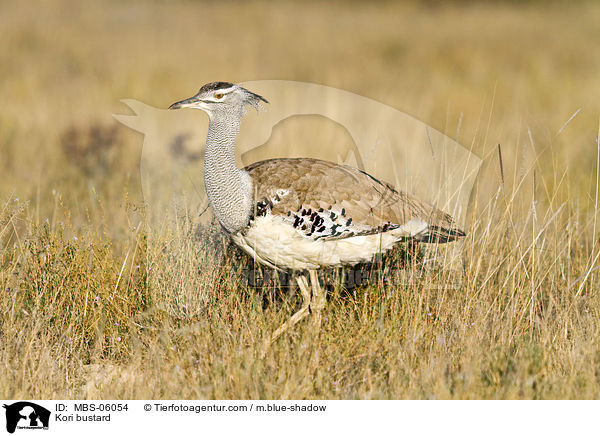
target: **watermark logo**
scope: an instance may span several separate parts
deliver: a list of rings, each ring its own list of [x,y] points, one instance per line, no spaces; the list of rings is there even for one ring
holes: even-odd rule
[[[48,429],[51,412],[45,408],[37,404],[30,402],[22,401],[8,405],[4,405],[6,417],[6,429],[10,434],[14,433],[16,429]]]

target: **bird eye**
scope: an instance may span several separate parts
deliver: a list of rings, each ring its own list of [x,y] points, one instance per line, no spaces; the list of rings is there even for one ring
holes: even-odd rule
[[[223,98],[223,94],[221,93],[218,93],[214,94],[214,96],[216,99],[220,99]]]

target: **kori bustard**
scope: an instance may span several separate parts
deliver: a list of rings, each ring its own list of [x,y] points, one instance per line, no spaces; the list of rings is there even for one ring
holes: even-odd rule
[[[309,271],[310,285],[302,274],[296,279],[303,298],[303,306],[291,318],[275,331],[266,346],[286,330],[311,313],[313,326],[319,328],[326,295],[318,283],[316,269],[368,262],[377,254],[389,250],[398,242],[411,240],[428,243],[443,243],[452,241],[465,235],[455,224],[451,216],[422,201],[389,185],[354,167],[310,158],[283,158],[260,161],[241,169],[237,168],[235,160],[235,145],[241,122],[247,106],[258,108],[266,99],[236,84],[225,82],[215,82],[204,85],[193,97],[174,103],[169,109],[189,108],[200,109],[208,114],[209,122],[205,153],[204,178],[207,195],[214,214],[224,230],[238,246],[259,263],[278,269]]]

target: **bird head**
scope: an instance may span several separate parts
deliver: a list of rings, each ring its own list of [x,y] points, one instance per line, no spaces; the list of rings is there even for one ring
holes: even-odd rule
[[[177,102],[171,105],[169,109],[191,108],[204,110],[210,116],[221,114],[229,114],[233,113],[243,115],[246,106],[251,106],[257,108],[261,107],[261,102],[269,103],[265,98],[246,89],[239,85],[226,82],[212,82],[201,87],[197,94],[191,97]]]

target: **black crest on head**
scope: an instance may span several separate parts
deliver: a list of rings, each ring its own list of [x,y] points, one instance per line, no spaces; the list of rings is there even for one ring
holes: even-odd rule
[[[267,103],[270,103],[265,98],[244,88],[243,88],[247,93],[247,94],[251,96],[251,99],[249,103],[256,107],[260,106],[260,101]]]
[[[200,92],[215,91],[221,89],[225,89],[234,86],[234,84],[227,82],[213,82],[203,85],[199,91]]]
[[[232,83],[219,81],[220,82],[213,82],[206,84],[200,88],[199,93],[208,92],[212,92],[217,91],[221,89],[227,89],[237,85]],[[247,98],[246,103],[247,103],[255,107],[259,107],[261,101],[267,103],[269,102],[265,98],[246,89],[240,86],[239,88],[244,92]]]

